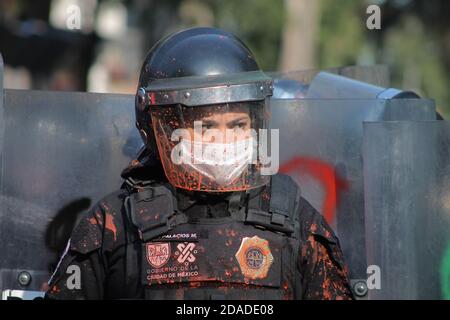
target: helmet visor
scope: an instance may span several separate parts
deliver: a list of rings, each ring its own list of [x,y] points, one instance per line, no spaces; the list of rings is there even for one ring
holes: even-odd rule
[[[170,183],[177,187],[190,190],[216,192],[224,192],[245,190],[257,187],[268,183],[269,177],[261,173],[261,164],[258,158],[258,136],[262,129],[267,129],[269,114],[268,99],[260,101],[253,101],[226,103],[191,107],[180,104],[168,106],[151,106],[151,113],[153,126],[160,156],[167,177]]]

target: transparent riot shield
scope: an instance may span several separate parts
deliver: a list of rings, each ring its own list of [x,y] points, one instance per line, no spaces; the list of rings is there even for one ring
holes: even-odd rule
[[[0,256],[0,290],[42,291],[80,213],[86,210],[102,197],[118,188],[121,183],[120,172],[136,154],[142,143],[134,124],[134,97],[129,95],[99,94],[18,90],[0,90],[4,97],[0,101],[0,139],[1,164],[0,191],[0,247],[3,252]],[[319,210],[337,231],[353,278],[366,278],[366,264],[364,226],[364,204],[362,166],[362,121],[411,120],[435,120],[434,102],[427,100],[351,100],[275,99],[271,101],[272,114],[271,127],[280,130],[280,171],[292,175],[300,185],[304,197]],[[383,86],[387,83],[374,83]]]
[[[365,82],[334,74],[327,72],[319,72],[310,84],[307,91],[306,98],[315,99],[398,99],[415,99],[420,98],[416,93],[409,91],[403,91],[398,89],[381,87]]]
[[[133,96],[101,94],[68,93],[6,90],[4,112],[5,133],[2,159],[0,241],[5,254],[1,255],[2,289],[15,289],[40,290],[48,277],[79,213],[87,209],[103,196],[119,187],[121,181],[120,172],[140,147],[140,139],[133,125]],[[365,278],[365,267],[362,163],[360,150],[362,141],[362,122],[368,120],[417,119],[433,119],[435,115],[433,102],[425,100],[393,100],[389,101],[371,100],[272,100],[272,128],[278,128],[280,135],[280,171],[291,175],[299,182],[304,196],[332,223],[340,237],[344,252],[354,278]],[[16,281],[21,271],[29,272],[33,280],[26,289]]]
[[[141,139],[134,125],[134,97],[127,95],[99,94],[18,90],[5,90],[2,123],[3,137],[0,190],[0,245],[2,252],[0,256],[0,289],[36,291],[42,290],[63,249],[73,227],[80,213],[86,210],[102,197],[120,187],[121,181],[120,172],[136,154],[141,145]],[[30,281],[24,281],[31,276]]]
[[[373,273],[368,281],[370,299],[450,299],[450,123],[443,121],[405,121],[403,122],[377,122],[364,124],[364,147],[365,215],[367,263],[372,266]]]
[[[279,129],[280,149],[280,171],[289,174],[299,183],[303,196],[317,208],[334,228],[339,237],[345,257],[350,267],[351,277],[355,279],[366,279],[366,267],[364,225],[364,204],[362,162],[362,143],[363,121],[414,120],[435,120],[435,109],[433,101],[424,99],[406,100],[287,100],[280,99],[271,101],[272,119],[271,128]]]
[[[316,69],[285,72],[274,72],[268,73],[274,80],[274,90],[273,97],[279,99],[299,99],[307,97],[310,85],[313,85],[313,89],[318,86],[314,83],[319,73],[323,72],[334,75],[337,75],[362,82],[368,85],[386,88],[390,86],[388,67],[384,65],[375,65],[373,66],[351,66],[321,70]],[[349,98],[348,94],[347,96],[343,97],[333,96],[335,97],[322,97],[325,98]],[[320,84],[319,89],[313,91],[320,92],[322,86]],[[354,88],[351,91],[355,92]],[[320,98],[316,96],[315,98]]]

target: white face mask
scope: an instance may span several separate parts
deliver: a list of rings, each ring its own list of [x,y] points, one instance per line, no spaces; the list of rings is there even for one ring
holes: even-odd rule
[[[253,138],[242,140],[235,143],[225,144],[218,143],[192,142],[188,140],[182,140],[177,146],[178,151],[182,159],[182,163],[187,166],[214,181],[221,186],[225,186],[232,183],[236,179],[237,179],[252,161],[253,157]]]

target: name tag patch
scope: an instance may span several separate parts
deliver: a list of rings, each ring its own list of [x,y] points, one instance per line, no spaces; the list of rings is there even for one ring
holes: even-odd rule
[[[167,235],[162,242],[162,237],[143,244],[145,258],[143,259],[142,282],[146,285],[192,282],[198,283],[210,281],[223,283],[250,284],[261,285],[271,287],[280,287],[281,265],[281,239],[275,234],[258,230],[254,234],[242,233],[235,229],[224,229],[217,227],[217,230],[209,230],[210,237],[206,238],[200,237],[189,237],[192,241],[182,241],[180,236]],[[194,230],[185,234],[192,234],[200,230]]]

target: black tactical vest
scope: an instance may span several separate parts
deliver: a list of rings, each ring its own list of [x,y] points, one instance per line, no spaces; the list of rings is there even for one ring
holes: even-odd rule
[[[133,251],[127,249],[127,264],[141,263],[140,278],[145,288],[145,299],[299,299],[301,290],[300,286],[301,280],[297,265],[300,230],[298,219],[300,193],[298,186],[288,176],[276,175],[271,178],[271,184],[256,190],[231,194],[223,210],[227,210],[230,215],[218,218],[197,218],[191,213],[196,210],[210,210],[209,206],[197,206],[177,196],[175,191],[168,185],[147,183],[136,187],[136,183],[128,181],[134,191],[124,200],[129,222],[135,229],[141,249],[139,259],[130,256]]]

